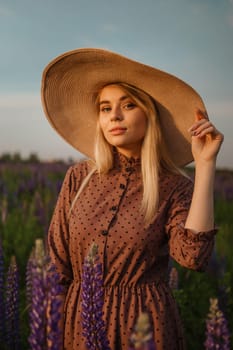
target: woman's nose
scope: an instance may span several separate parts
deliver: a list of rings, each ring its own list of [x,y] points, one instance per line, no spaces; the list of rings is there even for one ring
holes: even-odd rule
[[[122,120],[123,118],[123,116],[121,112],[120,108],[116,108],[112,110],[111,121],[113,121]]]

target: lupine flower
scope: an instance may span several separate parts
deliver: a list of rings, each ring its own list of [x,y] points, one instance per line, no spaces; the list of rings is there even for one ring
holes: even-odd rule
[[[30,256],[27,262],[26,269],[26,301],[27,305],[31,305],[32,297],[32,291],[33,273],[33,268],[34,264],[33,259],[34,259],[33,254],[33,252],[31,252]]]
[[[103,290],[102,269],[102,265],[99,261],[98,252],[98,246],[94,243],[91,248],[89,253],[84,262],[83,269],[81,288],[82,305],[82,318],[83,334],[86,339],[86,345],[89,350],[110,350],[109,343],[106,332],[105,325],[103,318]]]
[[[61,286],[59,283],[59,274],[55,270],[54,266],[50,264],[50,268],[47,274],[47,280],[48,292],[47,296],[49,308],[49,312],[47,321],[47,325],[49,345],[49,350],[58,350],[62,349],[62,343],[63,343],[61,326],[62,310],[62,302],[61,295],[63,291]]]
[[[4,290],[4,261],[2,245],[1,238],[0,241],[0,343],[2,344],[5,338],[5,309]]]
[[[58,350],[62,349],[62,331],[60,328],[62,313],[62,301],[60,297],[62,293],[62,288],[59,284],[59,276],[54,267],[49,261],[49,259],[46,253],[42,238],[35,241],[35,248],[28,259],[26,281],[27,286],[26,290],[27,298],[30,308],[29,316],[30,320],[30,335],[28,340],[32,350]]]
[[[178,289],[178,280],[179,278],[177,269],[174,267],[172,267],[170,271],[169,278],[169,287],[174,290],[177,289]]]
[[[156,348],[155,344],[153,340],[153,335],[151,329],[151,327],[148,314],[146,313],[141,313],[138,318],[135,327],[134,331],[131,336],[130,339],[130,345],[129,350],[156,350]]]
[[[30,335],[28,340],[32,350],[42,350],[46,349],[47,345],[46,332],[46,314],[47,310],[46,287],[46,268],[48,260],[47,258],[42,240],[36,240],[35,245],[34,256],[32,261],[31,272],[31,302],[29,315],[30,321]]]
[[[6,322],[6,339],[7,349],[11,350],[16,350],[20,348],[19,320],[19,275],[15,257],[13,256],[11,260],[9,268],[7,273],[6,284],[6,296],[5,300]]]
[[[216,298],[211,298],[210,301],[210,310],[206,323],[206,340],[204,344],[206,350],[215,350],[219,349],[224,350],[230,350],[230,335],[226,319],[223,314],[223,313],[219,308],[218,303],[218,299]]]

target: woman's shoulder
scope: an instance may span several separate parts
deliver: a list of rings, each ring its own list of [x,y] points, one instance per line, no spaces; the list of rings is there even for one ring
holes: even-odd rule
[[[90,160],[82,160],[78,162],[69,166],[66,173],[63,183],[63,187],[69,191],[69,193],[76,193],[79,188],[85,179],[91,172],[94,167],[93,164],[94,163]]]
[[[180,173],[164,173],[162,177],[161,175],[160,182],[160,196],[161,200],[164,200],[169,203],[174,202],[183,198],[187,199],[191,198],[193,191],[193,181],[188,175]]]
[[[187,187],[185,186],[192,187],[193,185],[193,181],[191,177],[189,175],[182,171],[183,172],[174,173],[165,171],[165,172],[162,173],[160,177],[160,182],[161,186],[164,186],[173,188],[182,187],[182,186]]]
[[[81,172],[88,174],[90,172],[93,167],[93,161],[89,159],[85,159],[77,162],[70,166],[71,167],[67,170],[72,172],[76,174],[77,174]]]
[[[69,166],[69,167],[66,174],[66,178],[70,179],[72,182],[72,180],[79,181],[83,180],[86,176],[90,173],[94,166],[93,161],[88,159],[84,159],[84,160],[79,161]]]

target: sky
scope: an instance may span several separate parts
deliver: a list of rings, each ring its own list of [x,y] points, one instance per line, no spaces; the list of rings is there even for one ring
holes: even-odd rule
[[[64,52],[83,47],[92,47],[108,49],[168,72],[177,76],[192,86],[203,98],[210,118],[217,128],[224,133],[225,140],[218,158],[218,167],[233,169],[233,140],[232,136],[233,124],[233,0],[66,0],[0,0],[0,154],[19,152],[24,158],[35,152],[41,159],[47,160],[72,158],[76,160],[84,157],[66,143],[52,128],[45,117],[41,106],[40,95],[41,76],[44,68],[52,59]]]

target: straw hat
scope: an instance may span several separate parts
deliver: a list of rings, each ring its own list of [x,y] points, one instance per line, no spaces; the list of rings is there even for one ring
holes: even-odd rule
[[[177,77],[157,69],[132,60],[120,55],[106,50],[93,48],[83,48],[64,53],[48,64],[43,73],[41,94],[44,111],[49,121],[54,128],[65,140],[79,151],[90,158],[94,158],[94,144],[97,115],[94,103],[97,92],[108,83],[124,82],[137,87],[143,90],[156,100],[159,111],[163,136],[167,145],[171,158],[177,165],[182,166],[192,161],[192,157],[190,144],[191,139],[187,130],[193,122],[196,109],[206,110],[201,98],[195,90]]]

